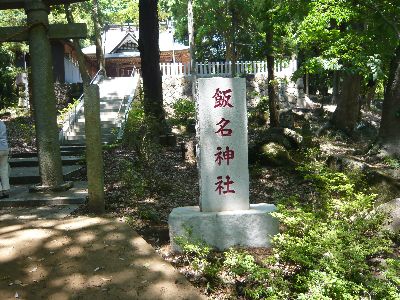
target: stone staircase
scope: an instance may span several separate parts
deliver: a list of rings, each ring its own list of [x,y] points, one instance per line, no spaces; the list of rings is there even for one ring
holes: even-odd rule
[[[100,114],[101,126],[102,142],[106,144],[114,142],[118,134],[119,128],[121,125],[121,121],[124,117],[126,108],[129,103],[129,98],[135,94],[137,82],[135,77],[118,77],[114,78],[103,79],[99,84],[100,98]],[[85,143],[85,130],[84,107],[82,106],[77,112],[72,125],[64,132],[61,140],[61,144],[66,145],[81,145]]]
[[[40,182],[39,170],[37,152],[30,152],[28,153],[12,153],[9,162],[11,168],[10,179],[10,184],[14,185],[27,184],[35,184]],[[72,146],[61,146],[62,168],[64,180],[71,180],[71,177],[75,175],[82,167],[85,164],[84,157],[85,146]]]

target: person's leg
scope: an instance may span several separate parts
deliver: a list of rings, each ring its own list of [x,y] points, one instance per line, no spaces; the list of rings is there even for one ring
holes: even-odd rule
[[[9,172],[8,167],[9,169],[8,161],[8,157],[9,151],[7,150],[0,150],[0,171],[1,187],[3,192],[3,196],[8,196],[10,187],[9,182]]]

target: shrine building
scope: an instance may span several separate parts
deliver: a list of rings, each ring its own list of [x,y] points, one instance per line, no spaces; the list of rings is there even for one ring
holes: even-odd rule
[[[107,25],[102,35],[102,41],[105,57],[105,63],[107,76],[112,77],[123,77],[130,76],[133,69],[140,69],[141,65],[140,54],[138,47],[139,33],[138,28],[130,25]],[[160,30],[159,37],[160,59],[160,63],[190,63],[189,47],[174,41],[173,34],[170,29]],[[96,65],[96,49],[95,44],[82,49],[91,66]]]

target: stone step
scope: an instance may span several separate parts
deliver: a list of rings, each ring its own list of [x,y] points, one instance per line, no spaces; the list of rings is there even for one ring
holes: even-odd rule
[[[73,145],[63,146],[63,145],[59,148],[61,148],[61,155],[64,156],[81,156],[85,151],[85,145]],[[11,153],[10,158],[28,158],[37,157],[37,152],[24,152],[20,153]]]
[[[40,183],[39,167],[17,167],[15,168],[11,168],[10,180],[10,184],[29,184]],[[63,176],[64,180],[68,180],[83,167],[80,165],[75,165],[71,166],[62,166]]]
[[[86,150],[86,146],[84,145],[77,145],[73,146],[62,146],[60,147],[62,152],[65,151],[78,152],[82,153]]]
[[[85,129],[85,123],[79,123],[73,127],[68,131],[66,132],[80,132],[84,133]],[[108,133],[107,131],[111,131],[115,128],[120,128],[115,124],[106,124],[106,126],[101,126],[101,132]]]
[[[87,186],[87,182],[75,181],[73,187],[67,191],[54,193],[55,192],[45,192],[29,193],[28,190],[29,186],[23,185],[13,186],[10,192],[10,198],[5,198],[0,201],[0,207],[23,207],[44,206],[49,205],[84,204],[88,195]]]
[[[85,134],[85,126],[83,125],[84,126],[79,126],[75,127],[67,132],[67,135]],[[101,128],[101,134],[111,134],[114,130],[118,130],[118,129],[115,125],[112,127]]]
[[[105,113],[100,113],[100,120],[101,122],[106,121],[112,121],[116,122],[118,118],[117,112],[107,112]],[[84,117],[83,115],[79,115],[77,121],[78,122],[84,123],[85,121]]]
[[[83,145],[85,142],[85,135],[81,134],[76,134],[74,135],[69,135],[65,136],[65,141],[82,141]],[[107,140],[107,141],[114,140],[115,140],[116,136],[115,134],[103,134],[101,138],[102,141]]]
[[[119,108],[121,105],[121,103],[123,103],[121,98],[119,101],[110,101],[106,99],[104,99],[104,102],[101,98],[100,103],[100,110],[105,109],[115,108]]]
[[[104,108],[100,109],[100,114],[103,115],[101,114],[112,113],[117,113],[119,111],[119,107],[121,106],[119,106],[115,108]],[[78,114],[83,116],[84,112],[84,109],[82,109],[82,113],[80,113]]]
[[[63,143],[65,145],[69,145],[84,144],[86,142],[85,139],[78,139],[74,140],[64,140]],[[113,138],[101,139],[101,143],[104,145],[111,144],[115,142],[116,138],[114,136]]]
[[[17,167],[33,167],[38,166],[38,160],[37,156],[33,156],[35,157],[15,158],[10,158],[9,163],[12,168]],[[85,163],[85,161],[79,156],[62,156],[62,165],[81,165]]]
[[[116,123],[116,121],[114,120],[105,120],[100,122],[102,123],[100,124],[102,128],[107,128],[114,127]],[[81,119],[79,121],[79,118],[75,124],[75,126],[83,126],[85,125],[85,121]]]

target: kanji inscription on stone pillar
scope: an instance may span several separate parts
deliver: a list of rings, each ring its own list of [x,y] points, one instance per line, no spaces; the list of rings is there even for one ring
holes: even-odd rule
[[[216,78],[198,79],[197,106],[197,118],[198,162],[200,182],[200,207],[202,212],[213,212],[239,210],[249,210],[249,183],[248,158],[246,93],[245,78]]]

